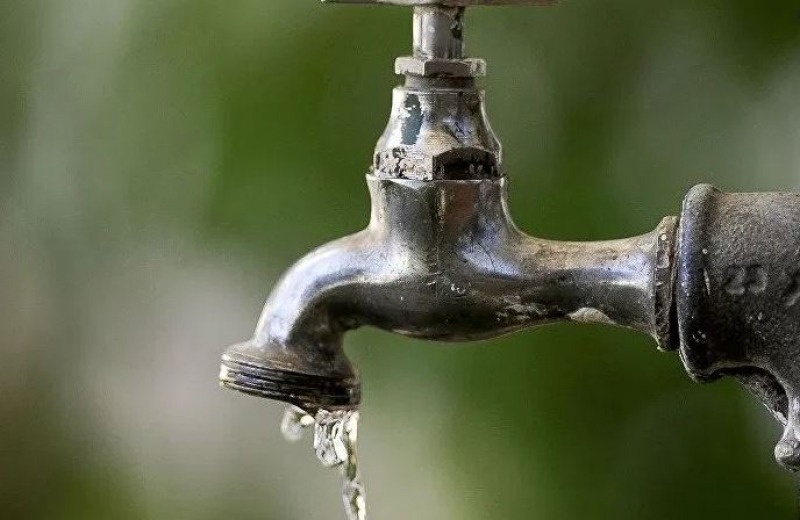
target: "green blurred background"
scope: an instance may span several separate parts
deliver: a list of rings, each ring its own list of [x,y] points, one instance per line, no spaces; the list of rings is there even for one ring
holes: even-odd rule
[[[318,467],[308,444],[285,445],[278,431],[281,405],[217,389],[218,358],[225,345],[249,337],[267,292],[290,262],[318,244],[359,229],[367,221],[368,201],[363,176],[389,111],[393,59],[410,48],[410,13],[404,8],[325,6],[309,0],[1,0],[0,15],[0,326],[5,371],[0,383],[0,508],[5,519],[257,519],[302,520],[341,518],[338,477]],[[563,324],[478,345],[444,347],[365,329],[348,337],[348,350],[361,369],[365,393],[360,440],[371,514],[375,520],[790,518],[794,513],[793,481],[771,461],[779,430],[761,407],[732,381],[702,387],[688,380],[676,355],[658,353],[650,340],[629,331]],[[505,146],[513,212],[521,227],[538,236],[565,239],[605,239],[647,232],[666,214],[676,214],[686,189],[701,181],[729,190],[800,190],[800,2],[755,0],[570,0],[555,8],[473,9],[468,15],[468,50],[489,61],[488,106],[494,127]]]

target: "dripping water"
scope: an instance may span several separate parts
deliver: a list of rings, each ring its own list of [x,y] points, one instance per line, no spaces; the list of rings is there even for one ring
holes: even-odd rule
[[[286,410],[281,426],[282,433],[288,441],[295,442],[301,439],[305,430],[314,425],[314,447],[317,457],[325,468],[339,467],[343,478],[342,496],[347,520],[366,520],[366,503],[365,490],[360,477],[356,447],[359,412],[355,410],[341,410],[333,411],[319,410],[313,417],[305,411],[297,407],[289,406]]]

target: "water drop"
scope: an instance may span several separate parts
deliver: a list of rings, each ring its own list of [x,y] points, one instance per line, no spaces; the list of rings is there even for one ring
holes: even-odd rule
[[[285,439],[290,442],[296,442],[301,440],[307,428],[314,424],[314,418],[303,410],[294,406],[290,406],[286,408],[281,425],[281,431]]]

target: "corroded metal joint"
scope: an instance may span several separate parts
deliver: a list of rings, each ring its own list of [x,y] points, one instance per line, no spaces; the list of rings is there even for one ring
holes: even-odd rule
[[[482,77],[486,75],[486,64],[484,60],[480,59],[457,59],[422,58],[411,56],[397,58],[395,64],[395,72],[399,75],[410,75],[424,77],[467,78]]]
[[[375,149],[372,167],[372,172],[376,177],[421,180],[438,180],[495,179],[502,176],[502,148],[488,121],[485,108],[483,91],[470,86],[466,88],[424,88],[398,87],[394,90],[392,111],[388,124]]]

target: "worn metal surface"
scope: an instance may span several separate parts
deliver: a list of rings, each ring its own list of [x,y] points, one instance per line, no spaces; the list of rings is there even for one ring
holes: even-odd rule
[[[484,106],[484,93],[473,86],[462,89],[422,87],[399,87],[394,90],[392,113],[386,128],[377,144],[373,159],[372,172],[376,177],[421,180],[497,179],[502,175],[502,154],[501,147],[488,121]]]
[[[676,221],[667,217],[654,232],[625,240],[579,243],[557,242],[533,238],[519,231],[509,215],[501,149],[486,116],[483,92],[475,86],[472,75],[408,69],[405,86],[395,88],[390,119],[376,147],[368,182],[372,199],[372,218],[366,230],[327,245],[306,256],[287,272],[269,297],[252,340],[229,348],[223,357],[221,379],[224,385],[248,393],[289,402],[307,409],[355,406],[361,397],[356,372],[341,350],[345,332],[366,324],[404,335],[450,342],[479,340],[558,320],[610,324],[632,328],[667,342],[672,275],[671,264]],[[414,7],[414,57],[418,63],[463,64],[463,8]]]
[[[559,320],[617,325],[638,330],[655,338],[663,350],[678,350],[690,375],[700,382],[731,375],[757,394],[786,429],[774,452],[779,462],[791,469],[800,469],[800,208],[800,194],[728,194],[700,185],[688,193],[680,220],[667,216],[653,232],[633,238],[602,242],[556,242],[530,237],[515,227],[508,210],[501,147],[486,117],[483,92],[476,87],[474,77],[484,72],[483,61],[463,57],[463,6],[473,5],[549,3],[520,0],[452,0],[446,8],[421,0],[336,0],[349,3],[390,3],[414,6],[414,56],[399,59],[397,69],[406,76],[405,85],[395,89],[390,120],[377,145],[368,179],[373,211],[368,229],[331,243],[309,254],[288,271],[268,298],[253,339],[230,347],[223,356],[220,378],[224,385],[247,393],[293,403],[307,410],[356,406],[361,398],[358,376],[341,349],[345,332],[367,324],[407,336],[452,342],[479,340]]]
[[[432,181],[378,178],[370,174],[368,181],[373,202],[371,222],[368,229],[314,251],[291,269],[269,297],[253,340],[230,348],[224,358],[223,382],[237,389],[310,407],[357,404],[358,396],[356,378],[341,349],[344,332],[367,324],[404,335],[450,342],[483,339],[537,325],[563,320],[620,325],[657,336],[656,268],[661,234],[671,236],[673,220],[666,220],[655,232],[619,241],[575,243],[547,241],[530,237],[518,230],[510,218],[506,202],[506,178]],[[294,381],[301,375],[327,381],[325,387],[308,386],[309,380]]]
[[[414,8],[413,23],[413,56],[398,57],[395,63],[395,73],[403,75],[428,77],[467,78],[485,76],[486,66],[484,60],[464,57],[464,7],[419,6]]]
[[[483,60],[464,58],[464,8],[456,8],[423,6],[414,8],[413,25],[413,56],[397,59],[395,71],[406,76],[406,85],[394,89],[392,109],[388,124],[376,146],[371,173],[381,178],[428,180],[496,179],[500,177],[502,157],[500,144],[491,128],[486,114],[483,91],[476,88],[473,77],[486,71]]]
[[[694,378],[705,382],[723,375],[735,376],[759,396],[773,413],[785,426],[785,431],[775,450],[776,459],[789,469],[800,470],[800,290],[800,194],[779,193],[737,194],[723,193],[705,184],[692,189],[685,200],[680,229],[680,243],[677,266],[677,320],[680,330],[680,353],[687,369]]]
[[[464,7],[419,6],[414,8],[413,17],[413,50],[414,56],[422,58],[460,59],[464,56]]]

